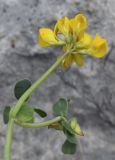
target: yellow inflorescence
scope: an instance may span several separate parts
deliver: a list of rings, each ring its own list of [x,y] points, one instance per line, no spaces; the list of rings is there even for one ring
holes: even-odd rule
[[[48,28],[41,28],[39,31],[39,33],[38,42],[41,47],[46,47],[56,45],[62,45],[63,47],[63,51],[65,52],[70,48],[72,48],[72,52],[68,54],[66,58],[63,60],[62,65],[65,68],[69,68],[73,61],[78,65],[81,66],[83,66],[84,62],[83,55],[87,55],[92,56],[98,58],[102,58],[106,55],[107,51],[108,48],[106,39],[102,38],[97,32],[95,37],[93,37],[89,34],[85,32],[85,30],[87,27],[87,22],[86,18],[83,14],[79,14],[74,17],[75,18],[69,19],[68,17],[64,17],[64,18],[58,20],[54,28],[54,30],[52,30]]]

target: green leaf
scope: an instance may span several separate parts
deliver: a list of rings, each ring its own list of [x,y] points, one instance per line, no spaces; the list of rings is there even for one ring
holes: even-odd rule
[[[54,103],[53,107],[53,111],[55,115],[59,115],[66,116],[68,111],[68,101],[66,99],[62,98],[61,98],[55,103]]]
[[[34,123],[34,117],[28,121],[26,122],[30,123]]]
[[[64,128],[69,132],[74,135],[75,133],[72,129],[70,125],[67,121],[62,121],[62,124],[63,128]]]
[[[76,142],[76,138],[75,135],[70,133],[68,130],[64,129],[64,133],[66,136],[67,140],[71,143],[75,143],[76,145],[77,140]]]
[[[6,106],[3,113],[3,120],[5,124],[7,124],[9,120],[9,115],[11,108],[10,106]]]
[[[18,113],[16,117],[17,120],[21,122],[33,122],[34,116],[34,110],[32,106],[25,105],[24,104]]]
[[[43,118],[47,116],[47,113],[45,111],[38,108],[34,108],[34,110],[39,116]]]
[[[72,143],[70,143],[67,139],[62,146],[62,152],[65,154],[75,154],[76,150],[76,144]]]
[[[31,82],[29,80],[25,79],[23,80],[22,80],[16,83],[14,90],[15,97],[18,99],[22,96],[27,89],[30,88],[31,84]]]

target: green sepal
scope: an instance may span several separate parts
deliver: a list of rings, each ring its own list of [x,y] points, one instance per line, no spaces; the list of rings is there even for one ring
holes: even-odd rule
[[[69,121],[62,121],[61,124],[62,122],[63,129],[65,129],[70,133],[74,135],[75,133],[68,122]]]
[[[26,79],[22,80],[21,80],[16,83],[14,90],[14,94],[17,99],[19,99],[24,93],[27,89],[31,87],[31,81],[30,81]]]
[[[11,108],[10,106],[6,106],[3,112],[3,120],[5,124],[7,124],[9,120],[9,115]]]
[[[65,154],[75,154],[77,145],[74,143],[70,143],[67,139],[62,146],[62,152]]]
[[[24,104],[20,110],[19,111],[17,115],[16,116],[16,120],[23,123],[29,122],[28,123],[32,122],[31,123],[34,121],[34,111],[33,107],[28,105]]]
[[[43,110],[38,108],[34,108],[34,110],[39,116],[43,118],[47,116],[47,113]]]
[[[58,130],[63,130],[63,129],[62,125],[58,122],[56,123],[54,123],[48,126],[48,128],[52,128]]]
[[[70,133],[67,129],[64,128],[63,131],[66,136],[67,140],[71,143],[75,143],[76,144],[77,143],[75,135]]]
[[[60,98],[55,104],[54,102],[53,109],[53,113],[57,116],[61,116],[59,115],[63,116],[66,116],[68,112],[68,100],[63,98]]]

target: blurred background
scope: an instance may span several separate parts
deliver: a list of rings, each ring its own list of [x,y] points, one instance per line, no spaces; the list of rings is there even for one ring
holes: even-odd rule
[[[43,27],[49,27],[53,28],[57,19],[64,16],[73,17],[79,12],[84,13],[87,17],[89,25],[87,31],[93,35],[97,32],[102,36],[107,39],[109,46],[109,51],[108,56],[101,60],[93,59],[86,57],[85,62],[85,66],[81,68],[76,67],[74,64],[70,69],[65,71],[58,68],[32,96],[30,99],[30,103],[37,107],[41,107],[47,111],[49,120],[52,116],[52,104],[61,97],[66,97],[71,98],[69,112],[69,116],[76,116],[84,132],[85,136],[83,137],[79,137],[81,145],[78,145],[78,152],[73,156],[62,155],[61,146],[65,139],[62,133],[54,130],[45,128],[39,129],[24,129],[18,126],[15,127],[12,149],[12,160],[66,160],[115,160],[115,0],[0,0],[0,159],[3,160],[3,153],[5,138],[6,125],[3,124],[2,116],[4,108],[7,104],[11,105],[16,103],[16,99],[14,97],[13,89],[17,81],[24,78],[30,79],[33,82],[45,72],[55,61],[57,56],[59,56],[62,52],[60,47],[51,47],[43,49],[39,47],[37,43],[38,33],[38,28]],[[38,116],[37,120],[42,121]]]

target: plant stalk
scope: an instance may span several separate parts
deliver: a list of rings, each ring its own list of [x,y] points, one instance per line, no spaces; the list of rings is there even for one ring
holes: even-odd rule
[[[11,144],[12,142],[13,132],[14,124],[14,120],[15,119],[11,118],[8,123],[6,134],[6,140],[5,144],[4,157],[5,160],[10,160]]]
[[[25,128],[40,128],[51,125],[52,124],[58,122],[62,120],[62,118],[63,117],[59,116],[55,118],[47,121],[36,123],[23,123],[16,121],[17,124]]]
[[[14,108],[12,112],[12,117],[14,117],[15,119],[16,115],[22,106],[23,104],[26,100],[35,90],[36,89],[42,84],[40,83],[43,83],[46,79],[57,67],[67,55],[69,53],[70,53],[71,50],[69,50],[59,58],[46,72],[32,85],[21,97]]]
[[[58,66],[62,61],[72,50],[71,48],[58,59],[57,60],[42,76],[24,93],[18,101],[16,105],[12,111],[10,115],[10,119],[8,123],[6,135],[6,140],[5,147],[4,156],[4,160],[10,160],[11,158],[11,148],[12,140],[13,132],[14,124],[14,120],[17,114],[21,108],[23,104],[30,95],[43,83],[46,79]],[[35,127],[34,125],[33,129]],[[44,124],[45,125],[48,123]]]

